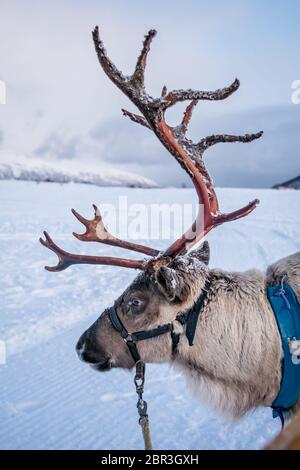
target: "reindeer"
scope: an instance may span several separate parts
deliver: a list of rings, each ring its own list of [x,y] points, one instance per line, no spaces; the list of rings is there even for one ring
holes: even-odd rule
[[[264,274],[255,269],[244,272],[228,272],[217,269],[209,269],[209,246],[206,240],[200,247],[194,248],[211,230],[224,223],[248,216],[260,202],[256,199],[244,207],[228,214],[221,213],[212,180],[203,162],[203,153],[210,147],[219,143],[236,142],[250,142],[261,137],[262,132],[240,136],[230,135],[212,135],[194,143],[185,136],[193,111],[199,101],[224,100],[237,90],[240,84],[237,79],[228,87],[214,91],[174,90],[168,92],[164,85],[160,98],[154,98],[145,91],[144,75],[150,44],[157,31],[150,30],[146,36],[133,74],[127,77],[113,64],[107,54],[96,27],[93,32],[94,45],[101,67],[109,78],[140,110],[141,115],[122,110],[132,121],[150,129],[191,178],[199,199],[199,212],[192,226],[163,252],[152,248],[118,239],[108,231],[103,223],[99,209],[94,205],[95,214],[93,220],[88,220],[72,209],[73,214],[85,227],[85,233],[73,235],[81,241],[102,243],[141,253],[150,257],[138,260],[103,256],[89,256],[69,253],[58,247],[46,232],[42,244],[57,254],[59,261],[55,267],[45,266],[48,271],[61,271],[75,264],[111,265],[140,270],[139,274],[110,308],[106,310],[80,338],[76,347],[79,357],[98,371],[107,371],[113,368],[131,369],[140,359],[145,363],[171,363],[182,370],[195,392],[223,412],[236,418],[257,406],[270,406],[278,393],[281,379],[281,365],[283,354],[280,337],[272,309],[266,295],[266,287],[279,282],[283,273],[288,274],[290,284],[300,298],[300,252],[271,265]],[[180,124],[174,128],[166,123],[165,114],[169,108],[182,101],[189,102]]]

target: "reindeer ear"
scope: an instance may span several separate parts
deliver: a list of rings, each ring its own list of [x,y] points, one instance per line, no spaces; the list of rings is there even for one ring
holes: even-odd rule
[[[163,294],[168,300],[170,302],[178,301],[181,302],[186,299],[188,295],[189,287],[188,283],[184,282],[183,276],[176,269],[172,269],[168,267],[160,267],[155,273],[155,279],[157,283],[160,290]]]
[[[191,252],[191,256],[196,258],[200,261],[207,265],[209,264],[210,254],[210,250],[209,243],[206,241],[204,241],[202,245],[197,249]]]

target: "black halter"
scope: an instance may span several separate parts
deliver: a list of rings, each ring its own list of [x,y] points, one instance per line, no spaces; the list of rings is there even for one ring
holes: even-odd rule
[[[142,362],[137,347],[137,342],[159,336],[167,333],[171,333],[172,343],[172,354],[176,352],[178,344],[180,340],[180,334],[175,332],[173,322],[165,324],[149,330],[130,333],[126,329],[117,313],[115,306],[114,306],[106,310],[113,326],[120,334],[126,343],[128,347],[135,364]],[[185,334],[191,347],[193,344],[195,334],[198,320],[203,305],[207,297],[211,282],[209,276],[206,281],[203,289],[199,297],[192,307],[186,311],[176,316],[175,320],[179,322],[182,326],[186,325]]]

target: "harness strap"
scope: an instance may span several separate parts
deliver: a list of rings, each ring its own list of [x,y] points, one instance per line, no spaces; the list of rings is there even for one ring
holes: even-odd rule
[[[133,359],[135,361],[135,365],[141,359],[135,342],[130,340],[125,340],[131,354]]]
[[[172,345],[172,354],[174,355],[177,349],[180,339],[180,333],[176,333],[174,327],[173,322],[172,325],[171,333]]]
[[[139,341],[152,338],[172,331],[172,325],[173,324],[169,323],[168,324],[162,325],[147,331],[142,331],[133,333],[129,336],[135,341]]]
[[[202,309],[204,303],[207,298],[211,282],[209,276],[206,281],[203,289],[199,297],[192,308],[189,312],[187,317],[186,330],[185,334],[189,342],[189,346],[193,346],[195,334],[200,313],[201,313]]]
[[[297,346],[300,340],[300,305],[296,294],[292,288],[287,282],[288,277],[285,272],[282,276],[280,284],[273,286],[267,288],[267,295],[275,316],[276,321],[281,340],[283,353],[281,381],[278,394],[271,406],[273,410],[273,417],[279,417],[283,427],[285,416],[298,400],[300,395],[300,358]]]
[[[130,333],[126,329],[117,313],[115,305],[107,310],[111,323],[125,341],[127,345],[135,363],[141,360],[137,347],[136,342],[156,337],[170,332],[172,340],[172,354],[176,352],[180,339],[180,334],[175,332],[173,322],[162,325],[159,326],[150,330],[146,330]],[[174,319],[183,326],[187,325],[185,333],[190,346],[193,346],[195,334],[199,317],[204,303],[207,298],[211,282],[210,277],[207,277],[205,284],[199,297],[192,308],[180,314]]]
[[[110,307],[112,308],[108,308],[106,311],[108,314],[111,322],[115,329],[119,332],[123,339],[126,339],[129,335],[128,331],[127,330],[123,324],[116,311],[115,307]]]
[[[281,429],[283,430],[285,425],[285,414],[288,410],[283,409],[285,408],[280,407],[272,406],[272,411],[273,417],[274,419],[278,417],[280,418],[281,425]]]
[[[141,359],[136,342],[156,337],[170,332],[172,341],[172,354],[175,354],[180,340],[181,334],[176,332],[174,328],[174,322],[165,324],[149,330],[135,332],[129,333],[119,317],[115,305],[107,310],[108,315],[113,326],[125,341],[136,366],[136,373],[134,381],[138,398],[137,407],[139,415],[139,424],[141,424],[145,447],[145,450],[152,450],[151,437],[150,438],[149,420],[147,412],[147,403],[143,398],[145,375],[145,364]],[[207,298],[211,282],[208,276],[200,296],[194,304],[192,308],[180,314],[175,318],[182,326],[186,325],[186,329],[185,333],[187,337],[190,346],[193,346],[194,338],[197,326],[198,320],[200,314],[204,303]]]

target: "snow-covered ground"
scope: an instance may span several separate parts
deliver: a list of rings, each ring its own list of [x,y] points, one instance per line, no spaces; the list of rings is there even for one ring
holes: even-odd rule
[[[116,186],[135,187],[150,188],[157,187],[156,183],[148,178],[129,172],[113,168],[111,166],[87,163],[76,160],[76,165],[72,159],[46,161],[40,158],[14,157],[5,154],[0,156],[0,180],[16,180],[41,182],[76,183],[92,184],[98,186]]]
[[[194,191],[190,189],[150,189],[103,188],[85,185],[65,185],[16,181],[0,181],[0,188],[0,274],[1,295],[0,340],[5,341],[7,349],[7,363],[0,366],[0,449],[131,449],[142,448],[142,441],[137,421],[136,398],[131,374],[118,369],[101,375],[77,360],[74,347],[78,337],[117,296],[136,274],[128,270],[114,267],[75,266],[61,273],[49,273],[42,269],[45,264],[52,264],[57,258],[37,243],[42,230],[47,229],[58,243],[69,250],[91,253],[117,255],[119,251],[112,247],[80,243],[71,236],[72,231],[81,229],[69,210],[72,206],[87,216],[91,215],[91,203],[115,203],[119,195],[127,195],[129,202],[142,202],[148,205],[153,202],[186,203],[194,201]],[[280,428],[278,421],[273,421],[270,409],[260,409],[233,424],[192,397],[181,375],[167,366],[148,366],[146,392],[150,415],[153,441],[155,448],[182,449],[260,449]],[[222,189],[218,191],[224,211],[228,211],[243,205],[256,196],[262,200],[256,211],[246,218],[220,227],[209,235],[211,250],[211,265],[240,271],[254,266],[264,270],[269,263],[300,249],[300,192],[290,191]],[[169,243],[165,240],[152,243],[161,249]]]

